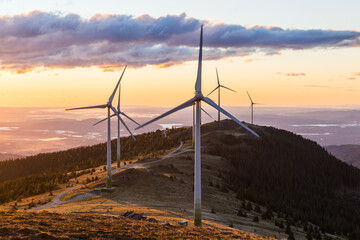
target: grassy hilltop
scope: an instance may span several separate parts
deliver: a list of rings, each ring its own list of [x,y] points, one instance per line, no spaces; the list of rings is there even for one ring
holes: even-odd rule
[[[311,237],[315,239],[329,239],[342,238],[358,239],[360,216],[359,210],[360,200],[359,196],[360,170],[346,164],[335,158],[316,143],[286,131],[268,127],[250,125],[262,138],[257,139],[248,134],[236,124],[229,120],[202,125],[202,185],[204,226],[222,231],[235,231],[235,235],[242,239],[246,234],[242,231],[281,238],[307,239]],[[99,192],[94,190],[104,185],[106,149],[104,143],[92,146],[77,148],[59,152],[42,154],[13,161],[0,162],[0,200],[3,204],[3,210],[20,213],[26,209],[43,205],[53,198],[49,192],[57,195],[72,186],[82,186],[62,197],[64,201],[86,193],[92,195],[88,198],[51,208],[46,208],[46,211],[72,215],[75,212],[98,214],[104,216],[118,217],[127,211],[133,211],[177,227],[179,220],[192,221],[193,196],[193,152],[182,153],[159,162],[141,167],[121,170],[113,176],[113,184],[117,188],[112,192]],[[137,164],[156,160],[178,147],[181,141],[185,142],[182,150],[191,148],[191,127],[168,130],[166,139],[160,131],[138,135],[136,143],[129,138],[122,138],[122,165]],[[116,141],[113,141],[112,158],[116,161]],[[50,214],[45,217],[51,219]]]

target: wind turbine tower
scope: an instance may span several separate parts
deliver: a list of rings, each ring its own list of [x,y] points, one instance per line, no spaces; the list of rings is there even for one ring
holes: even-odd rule
[[[195,144],[195,104],[193,104],[193,118],[192,133],[192,145],[194,148]],[[201,107],[201,110],[207,115],[211,118],[213,117],[206,111]]]

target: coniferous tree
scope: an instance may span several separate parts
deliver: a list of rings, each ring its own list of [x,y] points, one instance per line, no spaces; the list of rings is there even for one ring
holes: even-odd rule
[[[249,201],[246,206],[246,210],[248,211],[252,211],[253,209],[252,205]]]
[[[306,235],[306,239],[308,240],[312,240],[312,235],[310,230],[309,228]]]

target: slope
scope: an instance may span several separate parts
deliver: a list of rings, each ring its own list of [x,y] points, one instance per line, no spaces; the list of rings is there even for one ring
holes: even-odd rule
[[[350,164],[358,168],[360,168],[360,145],[355,145],[349,144],[347,145],[335,145],[325,146],[325,149],[338,158],[349,164]]]

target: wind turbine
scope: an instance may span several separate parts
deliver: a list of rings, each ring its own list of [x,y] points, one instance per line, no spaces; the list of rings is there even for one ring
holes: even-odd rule
[[[195,159],[194,190],[194,226],[201,226],[201,161],[201,141],[200,137],[201,113],[201,101],[205,102],[216,109],[220,111],[227,116],[253,134],[257,137],[260,136],[257,134],[225,110],[219,106],[210,99],[203,96],[201,89],[201,81],[202,59],[203,32],[203,26],[201,26],[200,41],[198,67],[197,77],[195,85],[195,96],[182,104],[149,121],[136,128],[137,129],[145,126],[162,118],[175,112],[185,108],[190,107],[195,104]]]
[[[216,69],[217,80],[218,86],[210,92],[207,96],[208,96],[212,93],[217,89],[218,89],[218,105],[220,108],[220,89],[223,88],[227,89],[231,91],[236,92],[236,91],[229,88],[225,86],[220,84],[217,68]],[[220,110],[218,110],[218,121],[220,121]]]
[[[117,127],[118,125],[117,132],[117,166],[119,169],[120,165],[120,120],[118,117],[117,122]],[[119,87],[118,102],[117,109],[117,113],[124,116],[125,117],[139,126],[139,124],[134,120],[124,113],[125,112],[120,111],[120,98],[121,88],[121,84],[120,82]],[[109,118],[105,118],[101,120],[94,124],[92,125],[94,126],[108,119]],[[113,114],[109,117],[111,118],[117,115],[115,114]],[[128,128],[125,124],[124,126],[128,129]],[[130,132],[129,129],[128,131]]]
[[[253,124],[253,106],[256,105],[263,105],[261,103],[257,103],[253,102],[252,98],[251,98],[249,93],[247,92],[249,91],[246,91],[251,103],[250,107],[251,109],[251,124]]]
[[[118,81],[116,86],[114,90],[110,96],[107,103],[105,104],[92,106],[76,108],[66,109],[67,110],[77,110],[84,109],[103,108],[107,108],[108,115],[107,140],[107,182],[106,186],[107,188],[111,188],[111,133],[110,114],[110,110],[112,110],[118,118],[124,125],[135,141],[134,137],[116,110],[112,105],[112,102],[116,92],[118,85],[119,85],[127,66],[126,65],[119,80]]]

